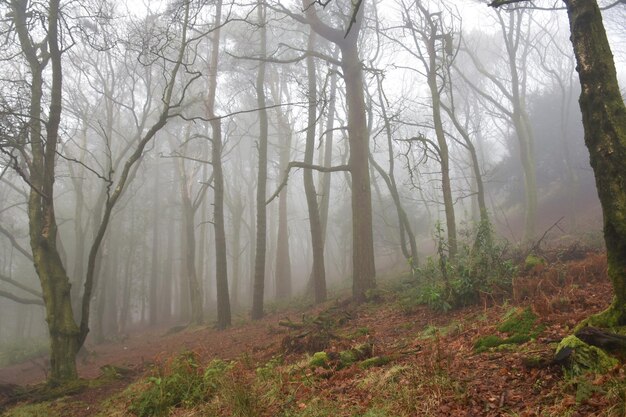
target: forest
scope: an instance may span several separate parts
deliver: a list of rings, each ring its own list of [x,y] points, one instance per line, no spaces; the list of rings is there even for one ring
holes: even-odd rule
[[[400,308],[398,326],[444,326],[481,306],[497,330],[512,340],[521,335],[504,329],[513,316],[526,321],[526,312],[544,323],[523,331],[522,343],[535,343],[541,332],[558,335],[542,363],[547,367],[567,361],[582,366],[571,353],[578,345],[561,345],[570,337],[626,357],[626,278],[626,3],[622,0],[484,1],[456,0],[252,0],[248,3],[223,0],[0,0],[0,369],[0,399],[5,385],[45,382],[46,389],[71,386],[86,377],[81,368],[97,346],[121,346],[146,334],[188,335],[202,328],[208,346],[222,338],[233,344],[240,325],[257,338],[238,354],[246,355],[263,347],[261,330],[287,332],[281,343],[284,355],[308,353],[320,369],[346,372],[348,366],[328,352],[345,317],[367,321],[366,344],[346,346],[355,368],[386,366],[406,353],[373,354],[368,308]],[[579,309],[571,295],[567,303],[576,314],[550,322],[537,300],[550,297],[546,284],[586,292],[580,300],[602,293],[604,297]],[[335,412],[304,413],[309,402],[290,392],[299,414],[272,403],[261,411],[197,411],[198,415],[329,415]],[[202,365],[217,381],[239,371],[216,350]],[[121,415],[165,415],[186,401],[153,408],[130,405]],[[569,280],[569,261],[589,262],[590,285]],[[11,366],[27,361],[42,369],[38,379],[20,380]],[[249,368],[257,375],[289,373],[267,359]],[[186,353],[169,363],[170,368],[200,366],[201,356]],[[463,415],[445,403],[422,415]],[[467,415],[499,415],[509,398],[498,395],[499,408]],[[406,415],[401,411],[367,411],[344,415]],[[407,317],[423,307],[434,321]],[[181,347],[163,342],[163,351],[173,357]],[[611,368],[624,388],[622,363]],[[476,352],[497,350],[466,340]],[[518,309],[498,317],[510,302]],[[453,336],[438,330],[436,341]],[[605,402],[592,411],[610,409]]]

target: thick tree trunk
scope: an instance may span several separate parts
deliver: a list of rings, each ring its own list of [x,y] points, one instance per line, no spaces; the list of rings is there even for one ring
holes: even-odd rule
[[[604,327],[626,324],[626,186],[626,108],[618,85],[613,57],[603,24],[601,13],[595,0],[564,0],[569,16],[571,35],[581,86],[581,93],[579,102],[582,113],[586,145],[590,153],[590,161],[595,175],[597,188],[603,212],[605,238],[608,262],[608,275],[612,282],[615,296],[613,303],[609,309],[590,321]]]
[[[50,0],[48,12],[48,47],[51,70],[50,101],[46,122],[45,137],[42,122],[42,103],[44,83],[43,76],[44,67],[30,38],[26,22],[27,4],[23,2],[12,2],[11,7],[17,33],[21,47],[31,73],[30,87],[29,134],[31,157],[29,163],[31,187],[28,202],[29,234],[34,266],[40,280],[45,307],[51,347],[49,383],[56,384],[77,378],[76,355],[80,346],[79,329],[74,319],[71,300],[71,287],[67,273],[57,249],[57,226],[54,207],[55,162],[62,108],[62,70],[58,34],[59,10],[59,0]]]
[[[50,245],[45,239],[38,240],[43,244],[38,247],[33,246],[33,255],[36,269],[41,280],[44,300],[46,308],[46,317],[50,338],[50,362],[51,370],[48,382],[54,385],[77,378],[76,355],[80,347],[79,340],[79,329],[74,319],[70,296],[70,283],[60,259],[54,249],[54,245]],[[48,246],[53,250],[48,250]]]
[[[349,25],[350,30],[345,29],[338,30],[327,25],[320,20],[315,11],[315,3],[308,0],[301,1],[306,14],[306,21],[315,32],[338,46],[342,54],[341,65],[345,83],[348,126],[349,158],[351,195],[353,240],[353,296],[356,302],[364,301],[368,290],[375,288],[375,268],[369,164],[369,139],[366,116],[363,73],[358,51],[358,40],[366,2],[361,2]]]
[[[369,170],[369,138],[367,130],[362,67],[358,55],[356,38],[340,45],[342,53],[342,66],[346,88],[346,98],[348,110],[348,138],[350,146],[350,153],[349,162],[352,184],[352,196],[351,200],[352,212],[353,244],[353,297],[358,302],[365,300],[366,292],[375,287],[375,268],[372,215],[371,192]]]

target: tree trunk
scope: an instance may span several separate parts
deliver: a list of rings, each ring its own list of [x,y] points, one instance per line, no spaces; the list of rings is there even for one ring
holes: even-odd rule
[[[416,240],[407,214],[402,203],[395,179],[394,169],[395,163],[394,164],[393,144],[391,128],[391,123],[388,117],[382,83],[378,74],[376,77],[378,86],[379,98],[387,141],[389,171],[385,172],[379,164],[378,165],[370,153],[370,161],[376,170],[386,183],[395,205],[398,218],[401,250],[404,256],[408,261],[412,271],[417,267],[419,262],[418,257]],[[408,237],[409,248],[407,248],[406,241]]]
[[[352,196],[351,200],[352,212],[353,244],[353,297],[358,302],[364,301],[367,291],[375,287],[375,267],[373,235],[371,193],[368,158],[369,154],[369,139],[367,131],[365,102],[363,90],[364,86],[362,72],[362,66],[358,56],[356,38],[352,41],[341,45],[342,57],[342,66],[346,88],[346,98],[348,110],[348,139],[350,146],[350,157],[349,162],[352,184]]]
[[[585,142],[590,154],[590,161],[595,175],[597,188],[603,212],[605,238],[608,262],[608,274],[614,288],[614,300],[610,308],[590,321],[604,327],[626,325],[626,187],[626,126],[626,108],[619,89],[613,57],[603,24],[601,13],[595,0],[564,0],[569,16],[571,35],[581,86],[580,105],[585,133]]]
[[[153,224],[152,247],[151,272],[149,283],[149,326],[155,326],[157,322],[157,309],[158,305],[157,294],[157,288],[159,284],[159,278],[161,274],[160,267],[160,221],[161,217],[160,200],[160,196],[162,192],[160,181],[160,176],[159,157],[156,157],[154,168],[153,196]]]
[[[331,166],[332,162],[336,102],[337,82],[337,70],[336,66],[330,66],[331,75],[329,95],[328,114],[326,125],[326,132],[324,138],[324,155],[323,166],[327,168]],[[320,195],[319,204],[321,231],[324,244],[325,244],[327,231],[331,184],[331,173],[324,172],[321,173],[319,189],[320,189]],[[333,48],[333,59],[338,55],[338,47]]]
[[[455,215],[450,176],[449,157],[449,153],[441,116],[441,98],[439,88],[437,81],[437,55],[435,44],[438,34],[438,27],[432,22],[431,17],[426,10],[424,12],[430,23],[429,26],[430,33],[428,37],[423,40],[427,45],[428,58],[427,79],[428,86],[431,94],[433,123],[438,147],[438,153],[441,170],[441,179],[446,221],[448,252],[448,256],[453,259],[456,255],[458,250]]]
[[[211,58],[208,69],[209,85],[206,105],[208,118],[211,119],[212,139],[212,152],[211,157],[213,169],[214,209],[214,224],[216,267],[217,329],[223,329],[231,325],[231,312],[227,270],[227,259],[224,208],[224,180],[222,164],[222,143],[221,120],[215,115],[215,101],[217,85],[218,60],[219,56],[221,15],[222,2],[218,0],[216,4],[215,21],[214,25],[217,29],[211,34]]]
[[[160,322],[170,322],[172,318],[173,287],[175,274],[174,272],[176,239],[174,213],[173,206],[170,206],[167,213],[170,220],[167,227],[167,234],[166,255],[162,263],[163,272],[162,277],[159,296],[159,312]]]
[[[312,251],[313,257],[312,276],[313,280],[314,298],[316,303],[320,303],[326,300],[326,284],[324,260],[324,246],[321,227],[319,210],[314,182],[312,169],[304,169],[303,174],[304,186],[308,209]],[[312,165],[314,156],[316,134],[317,106],[317,89],[315,64],[313,56],[308,54],[306,59],[308,83],[308,119],[306,133],[306,143],[305,148],[304,163]],[[308,41],[308,51],[313,51],[315,43],[315,33],[311,28]]]
[[[47,21],[49,61],[51,65],[50,104],[47,114],[45,137],[42,122],[42,102],[44,83],[43,74],[45,63],[40,62],[37,51],[31,40],[26,21],[26,2],[11,2],[12,15],[22,51],[30,69],[31,77],[30,83],[29,134],[31,157],[29,162],[31,187],[28,202],[29,234],[34,266],[40,280],[46,312],[51,347],[49,383],[56,384],[77,378],[76,355],[79,348],[79,329],[74,319],[70,294],[71,285],[57,248],[57,227],[54,206],[55,161],[58,143],[58,137],[62,108],[62,66],[58,35],[59,9],[59,0],[50,0]]]
[[[275,294],[277,299],[284,299],[292,295],[292,286],[291,265],[289,241],[288,212],[288,184],[278,197],[278,223],[276,255],[276,290]],[[288,118],[282,109],[277,109],[276,114],[279,133],[282,138],[279,153],[279,166],[278,171],[281,175],[288,167],[291,155],[292,129]],[[282,102],[282,92],[279,84],[281,80],[275,79],[273,85],[276,87],[271,90],[276,104]]]
[[[190,322],[194,324],[202,324],[203,320],[203,295],[202,288],[198,279],[196,270],[195,253],[196,249],[194,215],[193,209],[188,194],[183,197],[183,227],[185,242],[185,250],[182,261],[185,263],[185,279],[187,280],[188,298],[190,302],[191,311]]]
[[[256,220],[256,250],[254,270],[253,297],[252,304],[251,317],[254,321],[262,318],[264,313],[263,309],[265,284],[266,242],[267,238],[266,223],[266,208],[267,166],[268,142],[268,126],[265,91],[265,62],[261,61],[258,68],[256,83],[257,103],[259,109],[259,121],[260,127],[259,138],[258,179],[256,199],[256,209],[257,213]],[[266,58],[266,32],[265,7],[261,0],[259,0],[257,6],[257,15],[260,28],[260,59]]]

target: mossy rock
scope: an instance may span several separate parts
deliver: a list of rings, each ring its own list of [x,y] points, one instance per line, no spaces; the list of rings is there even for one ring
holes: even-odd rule
[[[619,361],[602,350],[596,347],[587,344],[575,336],[571,335],[563,339],[557,347],[555,355],[558,357],[562,350],[567,349],[572,351],[569,353],[568,368],[575,375],[580,375],[589,372],[601,374],[606,373],[617,365]]]
[[[314,353],[309,362],[309,367],[314,368],[320,367],[327,368],[328,366],[329,358],[327,353],[323,351]]]
[[[339,353],[339,359],[341,368],[349,366],[357,362],[365,360],[371,358],[373,354],[373,345],[370,343],[364,343],[357,346]]]
[[[359,363],[359,367],[363,369],[365,369],[373,367],[378,367],[383,366],[389,363],[392,359],[387,356],[375,356],[364,360]]]
[[[530,335],[535,330],[536,324],[538,318],[529,307],[519,312],[514,312],[498,326],[498,330],[509,335]]]

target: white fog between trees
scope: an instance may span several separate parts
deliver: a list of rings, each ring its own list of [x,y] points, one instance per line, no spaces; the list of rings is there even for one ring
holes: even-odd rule
[[[602,215],[584,136],[578,99],[580,91],[567,14],[560,3],[520,4],[494,9],[473,1],[363,1],[357,10],[346,0],[324,3],[261,1],[243,2],[188,0],[147,3],[144,8],[106,0],[52,1],[4,0],[0,2],[0,326],[0,346],[15,343],[52,347],[52,378],[72,378],[71,362],[83,343],[120,339],[143,327],[209,323],[225,328],[238,316],[260,319],[271,306],[296,296],[322,302],[330,290],[349,289],[356,300],[363,300],[382,275],[420,267],[430,255],[453,259],[478,241],[476,234],[515,245],[536,241],[556,221],[564,235],[601,231]],[[624,97],[626,77],[626,7],[623,2],[602,11]]]

